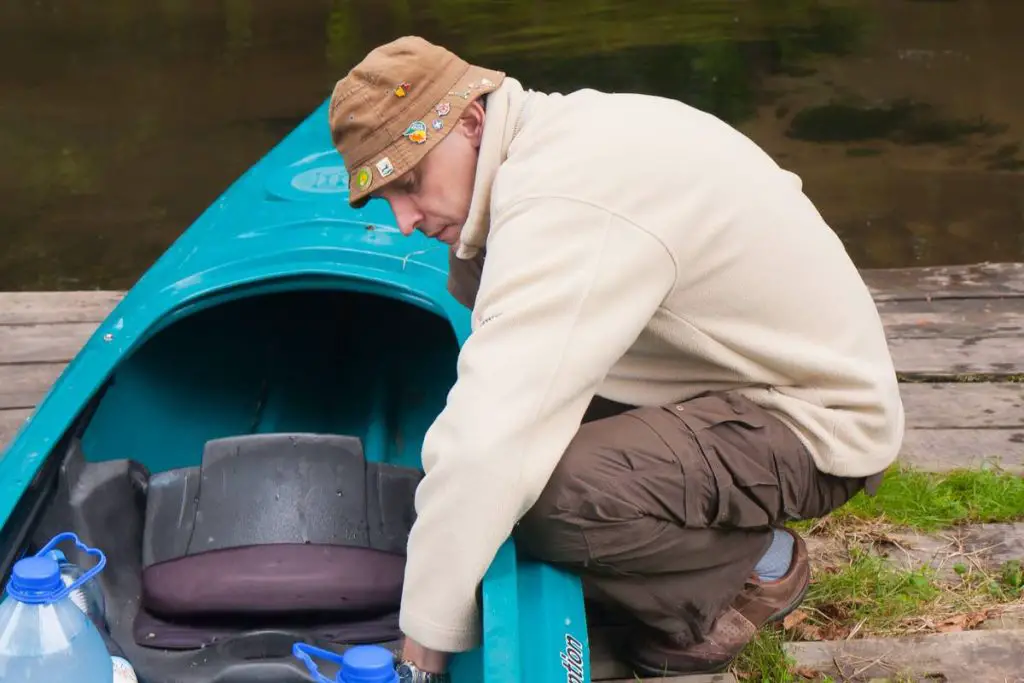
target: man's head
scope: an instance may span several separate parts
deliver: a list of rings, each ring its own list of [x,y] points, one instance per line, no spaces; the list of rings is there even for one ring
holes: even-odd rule
[[[480,98],[496,89],[504,78],[504,73],[471,65],[446,49],[414,36],[406,36],[374,49],[335,86],[328,111],[332,140],[345,162],[349,174],[350,204],[359,208],[371,195],[388,201],[404,234],[417,230],[453,245],[468,215],[485,115]]]

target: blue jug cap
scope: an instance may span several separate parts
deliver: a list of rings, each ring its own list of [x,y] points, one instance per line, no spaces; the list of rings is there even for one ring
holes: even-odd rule
[[[349,649],[343,654],[341,671],[338,679],[339,683],[398,683],[398,678],[395,669],[393,652],[383,647],[371,645],[359,645]]]
[[[44,604],[53,602],[65,592],[65,587],[61,578],[58,562],[51,557],[43,556],[35,556],[20,560],[14,566],[11,578],[7,587],[8,593],[17,601],[30,604]]]

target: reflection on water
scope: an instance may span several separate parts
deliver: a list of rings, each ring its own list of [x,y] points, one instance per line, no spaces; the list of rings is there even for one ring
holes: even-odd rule
[[[1011,0],[683,0],[420,0],[115,0],[73,4],[52,0],[4,0],[0,10],[0,183],[0,289],[126,288],[217,195],[326,97],[333,82],[374,45],[411,32],[445,44],[468,58],[507,71],[533,89],[565,91],[581,87],[642,92],[678,98],[729,120],[804,179],[806,190],[863,268],[1024,259],[1024,109],[1024,45],[1016,36],[1024,20],[1024,3]]]

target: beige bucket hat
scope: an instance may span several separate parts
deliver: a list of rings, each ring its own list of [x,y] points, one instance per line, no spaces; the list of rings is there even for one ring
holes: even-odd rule
[[[333,144],[343,157],[349,176],[349,204],[357,208],[365,204],[370,193],[392,182],[414,167],[429,151],[445,137],[466,107],[474,100],[496,89],[506,76],[503,72],[472,65],[448,50],[416,36],[405,36],[374,49],[343,78],[335,84],[329,105],[329,121]]]

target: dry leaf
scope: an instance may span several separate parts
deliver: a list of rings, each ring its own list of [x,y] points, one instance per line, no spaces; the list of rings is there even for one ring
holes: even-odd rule
[[[936,626],[937,632],[954,632],[972,629],[983,622],[988,618],[988,611],[970,613],[955,615],[939,622]]]
[[[797,609],[786,616],[783,621],[783,627],[785,630],[789,630],[793,628],[797,625],[803,622],[808,618],[808,614],[801,610]]]
[[[848,626],[835,623],[829,623],[820,630],[820,639],[825,640],[844,640],[849,634],[851,629]]]
[[[812,624],[804,623],[799,623],[792,629],[792,633],[801,639],[807,641],[817,641],[824,640],[820,627]]]
[[[802,677],[803,678],[811,680],[818,678],[819,672],[815,670],[811,669],[807,667],[799,667],[795,669],[794,668],[793,673]]]

